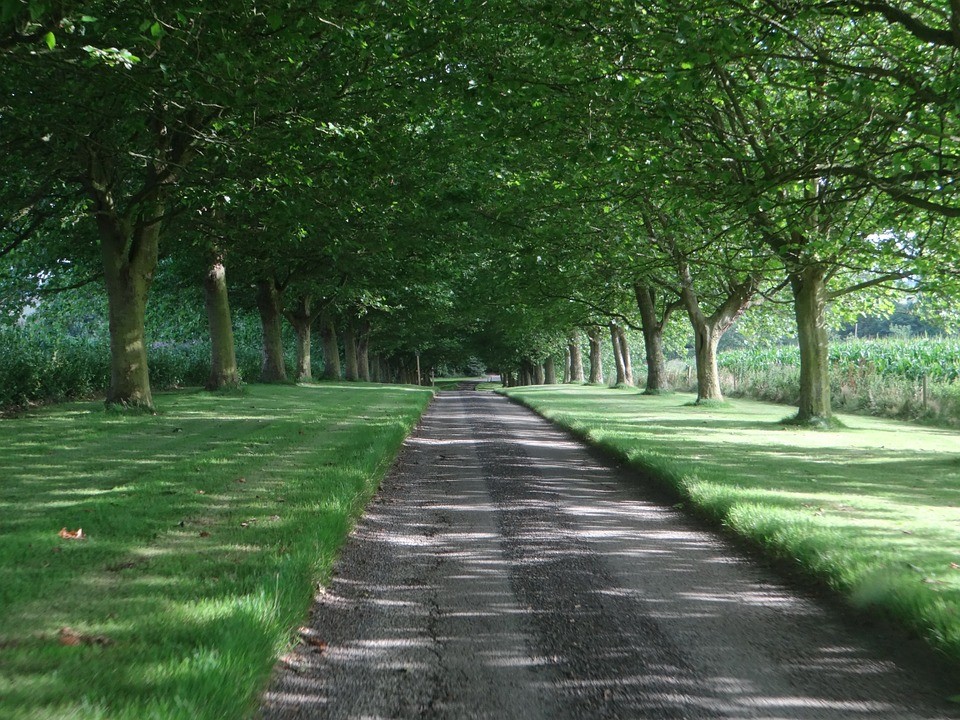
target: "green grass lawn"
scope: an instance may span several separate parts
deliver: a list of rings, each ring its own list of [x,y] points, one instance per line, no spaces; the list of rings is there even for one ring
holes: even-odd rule
[[[916,631],[954,660],[960,660],[960,433],[859,416],[842,416],[846,429],[831,431],[803,430],[778,423],[793,411],[788,407],[739,399],[711,408],[691,406],[692,396],[681,394],[646,396],[635,390],[577,386],[511,388],[505,393],[674,488],[685,501],[777,557],[798,563],[805,572],[844,594],[854,604],[885,613]]]
[[[157,395],[158,416],[127,416],[105,411],[101,403],[77,403],[49,408],[19,419],[0,420],[0,717],[11,719],[120,718],[240,718],[250,713],[278,655],[284,651],[305,616],[318,582],[326,578],[336,551],[431,396],[427,389],[359,384],[312,386],[251,386],[235,396],[183,391]],[[61,539],[58,531],[82,528],[87,540]]]

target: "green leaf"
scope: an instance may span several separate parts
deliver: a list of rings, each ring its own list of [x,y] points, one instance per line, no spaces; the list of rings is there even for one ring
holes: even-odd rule
[[[47,32],[43,37],[44,41],[50,50],[54,49],[56,45],[56,40],[55,35],[51,32]]]
[[[154,22],[150,27],[150,34],[155,38],[159,38],[163,33],[163,29],[159,22]]]

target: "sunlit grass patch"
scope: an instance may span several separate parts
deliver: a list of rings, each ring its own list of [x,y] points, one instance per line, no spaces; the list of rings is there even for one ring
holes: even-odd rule
[[[316,386],[251,386],[243,393],[220,395],[187,392],[158,395],[159,415],[130,417],[103,411],[100,404],[72,403],[0,423],[0,716],[7,718],[239,718],[248,714],[276,658],[304,616],[318,582],[325,578],[340,543],[431,396],[430,390],[357,384]],[[87,540],[59,538],[58,530],[82,528]]]
[[[738,399],[713,407],[693,406],[685,394],[650,396],[638,392],[579,386],[515,388],[505,392],[670,487],[684,503],[783,560],[796,563],[803,571],[846,596],[854,604],[891,615],[956,660],[960,660],[960,433],[866,417],[842,416],[842,429],[806,429],[782,424],[786,407]]]

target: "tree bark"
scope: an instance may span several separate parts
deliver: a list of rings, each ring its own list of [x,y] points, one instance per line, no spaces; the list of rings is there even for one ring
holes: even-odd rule
[[[666,375],[666,364],[663,352],[663,333],[670,316],[677,304],[666,304],[662,318],[658,318],[656,306],[656,298],[654,290],[638,282],[634,287],[638,306],[640,312],[642,331],[644,339],[647,374],[645,393],[650,394],[658,394],[668,390]]]
[[[364,320],[361,324],[357,338],[357,361],[360,381],[370,382],[371,378],[371,374],[369,358],[369,347],[370,325],[369,321]]]
[[[532,380],[534,385],[543,385],[545,380],[544,365],[539,362],[534,362],[532,365]]]
[[[711,316],[706,316],[700,307],[689,268],[685,261],[681,260],[678,264],[681,287],[681,298],[686,308],[695,336],[695,351],[698,387],[697,403],[723,400],[719,379],[719,372],[717,364],[717,346],[722,336],[735,322],[749,306],[758,285],[758,278],[750,277],[732,287],[720,307]]]
[[[571,356],[569,345],[564,348],[563,355],[564,355],[563,378],[562,382],[565,384],[569,384],[572,379]]]
[[[339,352],[339,344],[335,328],[332,321],[328,318],[324,317],[321,321],[321,337],[324,356],[324,365],[323,378],[330,380],[339,380],[341,376],[341,366]]]
[[[179,173],[195,155],[192,146],[193,136],[167,126],[159,115],[149,124],[154,144],[150,159],[146,161],[142,185],[128,200],[129,206],[121,212],[114,191],[125,184],[114,173],[111,164],[102,156],[100,148],[92,141],[85,148],[85,166],[83,176],[86,192],[92,201],[90,212],[97,225],[108,300],[111,376],[105,403],[142,408],[150,411],[154,410],[147,359],[144,317],[148,295],[158,260],[161,223],[167,207],[167,195]],[[199,124],[199,119],[191,119],[192,130]]]
[[[589,353],[590,373],[589,382],[592,384],[603,384],[604,380],[602,361],[602,332],[600,326],[591,326],[587,331],[589,342]]]
[[[570,382],[577,383],[582,383],[584,380],[584,368],[579,335],[577,332],[570,336],[567,349],[569,354],[570,362]]]
[[[256,282],[256,302],[261,320],[262,334],[262,363],[260,381],[265,383],[282,382],[287,380],[282,340],[282,313],[281,292],[274,278],[264,278]]]
[[[531,362],[525,359],[521,363],[519,374],[519,384],[522,386],[528,386],[533,384],[533,374]]]
[[[800,394],[796,421],[803,423],[829,422],[832,416],[829,372],[828,339],[826,324],[826,293],[825,268],[817,264],[811,264],[789,275],[793,295],[800,350]]]
[[[634,386],[634,381],[632,365],[632,360],[626,332],[622,325],[617,325],[618,336],[624,368],[625,383],[630,386]]]
[[[615,322],[610,322],[609,327],[616,373],[616,386],[627,385],[626,367],[624,362],[623,349],[623,345],[620,340],[619,327]]]
[[[225,267],[218,257],[211,264],[204,278],[204,287],[205,303],[211,342],[211,370],[206,386],[209,391],[239,386],[240,380],[236,358],[234,337],[225,274]]]
[[[544,384],[551,384],[549,385],[557,384],[557,376],[555,359],[553,355],[549,355],[544,362]]]
[[[344,367],[345,379],[349,381],[356,381],[360,379],[357,348],[357,338],[355,329],[352,324],[348,322],[344,328],[342,339],[344,347]]]
[[[297,381],[312,381],[311,335],[312,325],[316,316],[311,312],[311,296],[303,294],[298,299],[297,306],[291,311],[287,313],[287,318],[293,327],[296,335],[297,343],[297,364],[295,377]]]

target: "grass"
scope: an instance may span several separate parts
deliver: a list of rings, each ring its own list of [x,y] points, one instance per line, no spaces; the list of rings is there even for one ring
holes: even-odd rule
[[[640,392],[578,386],[512,388],[505,393],[665,484],[699,512],[845,596],[852,604],[887,616],[918,633],[954,661],[960,660],[960,433],[859,416],[843,416],[843,429],[809,430],[782,424],[789,407],[746,400],[731,400],[721,407],[690,406],[688,394],[645,396]]]
[[[48,408],[15,420],[0,421],[0,715],[11,720],[65,719],[240,718],[250,714],[275,662],[306,615],[318,582],[327,578],[335,552],[431,396],[429,389],[352,384],[309,386],[250,386],[245,392],[219,395],[196,392],[161,393],[155,397],[160,415],[131,417],[104,411],[101,403],[77,403]],[[58,538],[62,528],[84,530],[86,541]]]

